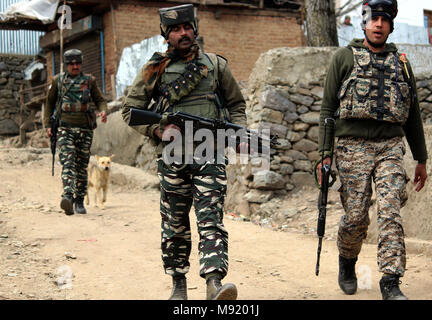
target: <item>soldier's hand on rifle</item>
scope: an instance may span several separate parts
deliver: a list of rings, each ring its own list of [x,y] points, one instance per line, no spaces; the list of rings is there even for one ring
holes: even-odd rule
[[[317,166],[317,167],[318,181],[321,186],[322,177],[321,176],[321,161]],[[331,161],[331,158],[329,157],[325,158],[324,157],[323,164],[326,165],[330,165]]]
[[[47,128],[46,131],[47,136],[50,137],[52,136],[52,132],[51,128]]]
[[[249,144],[245,142],[241,142],[237,147],[237,153],[247,154],[249,151]],[[254,149],[251,149],[250,154],[254,153]]]
[[[108,122],[107,121],[107,115],[105,111],[103,111],[97,114],[98,117],[101,117],[101,121],[104,123]]]
[[[415,169],[414,185],[415,183],[416,187],[415,190],[418,192],[422,189],[424,185],[427,178],[426,164],[422,164],[418,163]]]
[[[164,127],[163,133],[162,134],[158,127],[155,131],[155,134],[163,141],[171,141],[173,140],[180,135],[181,135],[181,129],[177,126],[173,124],[169,124]]]

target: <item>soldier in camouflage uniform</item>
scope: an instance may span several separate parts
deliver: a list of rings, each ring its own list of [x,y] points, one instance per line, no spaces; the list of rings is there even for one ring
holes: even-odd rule
[[[403,159],[406,149],[402,139],[405,135],[414,157],[418,162],[415,172],[414,182],[418,192],[422,189],[427,178],[426,169],[427,152],[417,96],[414,75],[408,62],[403,54],[398,53],[396,46],[391,43],[386,43],[388,35],[393,31],[393,21],[397,13],[397,0],[365,0],[363,4],[364,26],[365,39],[354,39],[348,47],[339,49],[332,59],[327,76],[320,118],[320,135],[319,148],[325,158],[324,163],[330,164],[331,146],[330,141],[337,137],[335,160],[341,182],[340,195],[345,214],[341,219],[338,233],[337,244],[339,251],[339,285],[345,294],[354,294],[357,289],[357,280],[355,272],[355,264],[363,242],[366,237],[369,221],[368,211],[371,204],[372,189],[371,182],[375,183],[379,235],[377,256],[379,271],[383,273],[380,286],[383,299],[406,299],[399,287],[399,278],[404,275],[406,260],[403,228],[400,210],[407,200],[406,184],[409,179],[404,169]],[[325,118],[336,118],[336,127],[324,130]]]
[[[67,71],[54,77],[49,90],[43,117],[44,124],[47,129],[47,135],[51,138],[50,118],[54,111],[59,120],[58,136],[59,156],[62,167],[63,192],[60,206],[68,216],[75,213],[86,214],[83,200],[86,194],[88,181],[87,172],[93,135],[96,122],[95,118],[96,110],[90,106],[92,100],[98,109],[97,116],[101,116],[101,121],[105,123],[107,119],[107,104],[93,76],[81,73],[82,65],[82,52],[76,48],[64,52],[64,62],[67,67]]]
[[[208,163],[200,164],[195,161],[190,164],[166,163],[162,157],[163,150],[171,133],[180,132],[180,128],[162,121],[158,124],[138,127],[139,131],[150,138],[155,145],[158,158],[158,173],[161,191],[160,206],[162,221],[162,256],[165,272],[173,277],[173,288],[170,299],[187,299],[186,274],[190,269],[189,258],[191,250],[191,235],[189,219],[189,211],[194,204],[200,238],[199,245],[200,276],[206,279],[207,287],[207,299],[237,299],[237,290],[235,285],[229,283],[222,286],[221,281],[227,274],[228,266],[228,234],[223,222],[223,208],[226,191],[226,176],[225,163]],[[165,53],[156,53],[138,74],[127,97],[122,110],[123,118],[128,122],[131,107],[145,109],[150,109],[160,113],[180,111],[208,118],[226,120],[246,126],[245,101],[225,59],[214,54],[204,53],[198,45],[196,39],[198,34],[197,23],[193,5],[183,5],[159,10],[162,34],[167,40],[169,47]],[[149,104],[153,98],[157,102],[153,105]],[[221,100],[226,101],[222,107]]]

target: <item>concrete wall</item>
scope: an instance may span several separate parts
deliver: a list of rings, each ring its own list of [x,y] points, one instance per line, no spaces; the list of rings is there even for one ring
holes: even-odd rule
[[[424,74],[429,76],[432,72],[432,45],[424,45],[402,44],[397,44],[400,53],[406,53],[407,57],[412,65],[413,71],[416,75]]]

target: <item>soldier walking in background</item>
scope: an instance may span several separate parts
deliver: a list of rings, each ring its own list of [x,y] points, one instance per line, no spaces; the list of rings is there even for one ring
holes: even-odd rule
[[[163,148],[167,145],[166,137],[175,132],[179,133],[180,128],[172,124],[167,124],[162,121],[158,124],[143,126],[138,130],[150,138],[157,147],[158,163],[158,172],[161,190],[160,209],[162,220],[162,259],[166,274],[171,275],[173,280],[173,289],[170,299],[187,299],[186,274],[190,269],[191,236],[189,214],[192,204],[194,204],[200,238],[199,247],[200,276],[206,279],[207,289],[207,299],[237,299],[237,290],[234,284],[226,284],[222,286],[221,281],[226,275],[228,270],[228,233],[223,224],[223,208],[226,191],[226,172],[225,163],[208,162],[187,164],[166,164],[162,157]],[[122,112],[124,120],[128,123],[130,115],[130,108],[151,109],[159,113],[180,111],[194,115],[213,119],[228,120],[242,126],[246,126],[245,101],[225,59],[214,54],[205,53],[200,49],[196,40],[198,29],[193,5],[183,5],[159,10],[162,34],[167,40],[169,47],[165,53],[156,53],[138,74],[126,99]],[[150,105],[152,99],[158,103]]]
[[[357,289],[355,266],[363,241],[366,237],[369,223],[368,211],[371,204],[372,189],[371,182],[375,182],[378,226],[378,266],[383,275],[379,283],[383,300],[406,299],[399,287],[399,278],[404,275],[406,263],[406,254],[400,210],[407,200],[406,184],[409,179],[404,169],[403,158],[406,148],[402,138],[406,137],[414,159],[418,161],[414,176],[417,192],[423,188],[427,177],[426,168],[427,153],[416,88],[415,78],[409,63],[404,55],[399,53],[395,44],[386,42],[394,26],[393,21],[397,14],[397,0],[364,0],[363,5],[363,27],[365,39],[353,39],[348,47],[339,49],[332,59],[327,76],[320,118],[320,134],[319,149],[326,158],[323,163],[330,164],[330,146],[327,142],[337,137],[335,160],[341,182],[340,195],[345,214],[341,219],[338,233],[337,244],[339,251],[339,272],[338,283],[345,294],[354,294]],[[328,130],[324,138],[324,124],[326,118],[336,118],[335,130]]]
[[[71,215],[75,212],[82,214],[86,213],[83,201],[87,191],[88,178],[87,172],[93,135],[93,130],[96,126],[96,111],[90,107],[90,102],[94,102],[98,110],[97,114],[104,124],[107,120],[107,104],[100,90],[97,85],[95,77],[82,73],[82,52],[76,48],[64,52],[64,62],[67,67],[67,71],[54,77],[49,90],[43,117],[44,124],[47,129],[48,138],[54,134],[50,127],[50,120],[53,113],[58,125],[58,134],[59,156],[62,167],[63,192],[60,205],[67,215]]]

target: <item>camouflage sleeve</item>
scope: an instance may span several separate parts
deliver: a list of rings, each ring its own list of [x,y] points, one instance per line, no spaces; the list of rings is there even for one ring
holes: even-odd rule
[[[152,93],[147,89],[144,81],[142,76],[145,69],[146,65],[139,71],[125,99],[125,101],[122,107],[122,114],[123,120],[127,123],[129,122],[130,112],[130,107],[141,109],[147,109],[152,99]],[[134,126],[133,128],[142,134],[149,137],[154,140],[159,138],[153,133],[159,126],[159,124],[150,125]]]
[[[231,118],[231,122],[238,125],[245,127],[247,126],[247,121],[245,112],[246,106],[245,100],[241,92],[240,88],[232,74],[230,69],[226,60],[218,56],[219,66],[219,82],[221,87],[221,91],[225,99],[227,109]]]
[[[103,111],[107,112],[107,103],[100,89],[97,84],[96,78],[92,76],[90,82],[91,80],[90,88],[91,86],[91,96],[93,101],[97,107],[98,111],[103,112]]]
[[[407,66],[412,88],[411,93],[413,96],[408,118],[403,128],[414,159],[421,163],[425,163],[428,157],[423,126],[417,93],[416,82],[410,63],[408,61]]]
[[[58,76],[56,76],[51,79],[51,84],[48,91],[44,110],[43,115],[43,123],[45,128],[48,128],[50,125],[50,118],[55,109],[57,100],[58,92],[58,86],[57,84]]]

